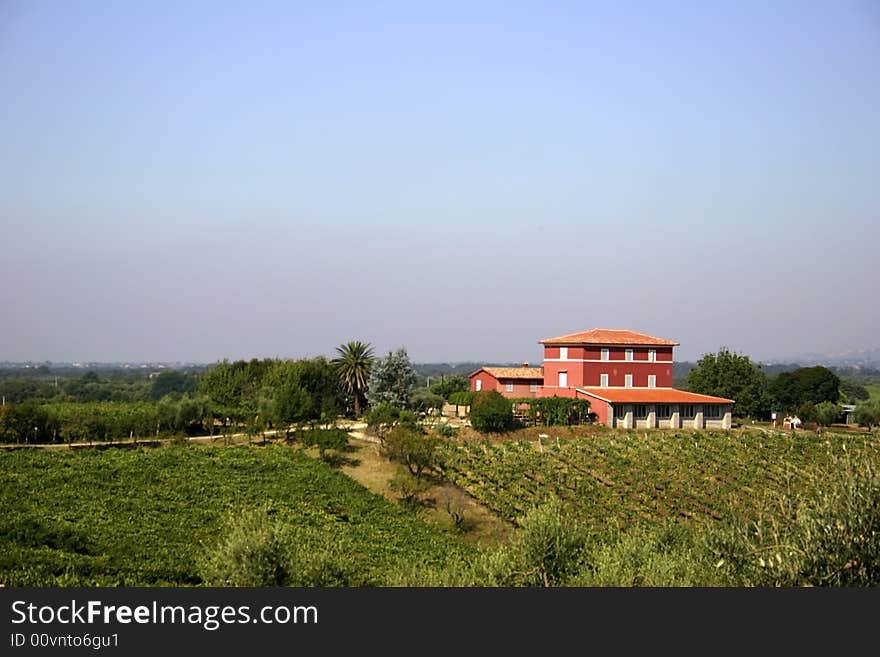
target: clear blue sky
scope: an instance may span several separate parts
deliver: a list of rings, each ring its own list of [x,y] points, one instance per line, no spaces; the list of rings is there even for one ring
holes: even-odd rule
[[[414,361],[538,361],[540,338],[596,327],[629,328],[680,341],[676,359],[694,359],[723,345],[759,359],[880,345],[880,3],[872,0],[813,2],[147,2],[0,0],[0,360],[182,360],[211,362],[222,358],[331,355],[336,345],[354,338],[372,343],[379,353],[405,345]]]

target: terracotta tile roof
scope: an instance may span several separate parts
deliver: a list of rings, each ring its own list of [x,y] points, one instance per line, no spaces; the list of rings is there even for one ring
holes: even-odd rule
[[[727,404],[736,403],[733,400],[668,388],[611,388],[589,387],[576,389],[589,393],[613,403],[663,403],[678,404],[723,403]]]
[[[497,379],[538,379],[543,380],[543,367],[484,367],[468,376],[472,377],[482,371],[489,373]]]
[[[608,345],[624,345],[677,346],[679,343],[628,330],[595,328],[591,330],[550,338],[539,340],[539,344],[585,344]]]

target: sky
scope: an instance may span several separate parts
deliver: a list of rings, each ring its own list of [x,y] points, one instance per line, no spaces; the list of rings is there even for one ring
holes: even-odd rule
[[[371,343],[378,356],[403,346],[414,362],[540,362],[539,339],[592,328],[626,328],[677,341],[676,360],[693,360],[724,347],[760,359],[880,347],[880,4],[874,0],[719,2],[220,2],[0,0],[0,361],[215,361],[226,358],[333,356],[335,347],[352,339]]]

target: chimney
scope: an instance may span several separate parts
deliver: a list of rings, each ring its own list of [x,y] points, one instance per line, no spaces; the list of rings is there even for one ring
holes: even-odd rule
[[[529,363],[527,361],[523,361],[522,366],[524,368],[525,368],[529,367]]]

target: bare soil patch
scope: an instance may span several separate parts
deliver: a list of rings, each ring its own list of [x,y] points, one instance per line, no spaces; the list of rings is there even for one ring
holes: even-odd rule
[[[507,542],[513,534],[514,528],[511,524],[497,517],[464,491],[450,482],[434,479],[430,488],[419,496],[419,513],[425,520],[460,536],[462,540],[484,547],[491,547]],[[348,462],[341,466],[340,470],[370,490],[395,502],[400,502],[400,496],[388,485],[397,471],[397,465],[389,461],[380,454],[378,443],[360,433],[360,437],[351,437],[348,442],[352,450],[346,454]],[[463,520],[457,529],[451,512],[460,514]]]

